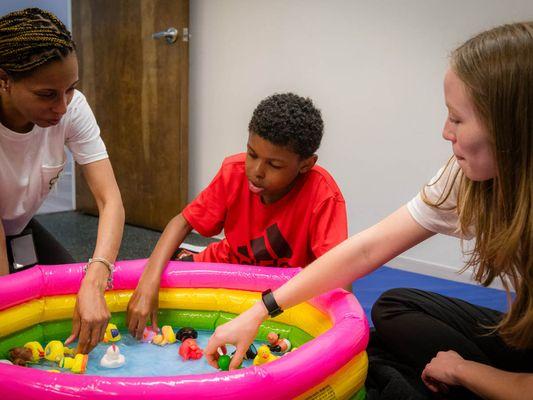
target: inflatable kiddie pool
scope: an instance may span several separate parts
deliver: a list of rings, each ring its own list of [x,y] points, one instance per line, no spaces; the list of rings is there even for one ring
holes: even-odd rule
[[[365,397],[364,383],[368,362],[365,350],[368,340],[368,322],[361,307],[353,295],[341,289],[337,289],[287,310],[276,318],[266,321],[259,330],[258,340],[265,340],[267,333],[273,330],[288,338],[297,349],[270,363],[238,370],[194,375],[154,377],[109,377],[50,372],[0,363],[0,391],[3,399],[130,399],[151,398],[160,400],[181,398],[256,399],[341,399]],[[212,330],[247,309],[260,298],[260,292],[268,288],[276,289],[299,270],[202,263],[170,262],[161,280],[159,325],[191,326],[197,329]],[[0,278],[0,358],[7,358],[8,349],[36,340],[44,344],[53,339],[64,340],[70,333],[75,296],[81,283],[83,263],[57,266],[41,266]],[[117,262],[114,278],[114,289],[106,292],[106,301],[113,316],[111,320],[123,330],[127,303],[137,283],[146,259]]]

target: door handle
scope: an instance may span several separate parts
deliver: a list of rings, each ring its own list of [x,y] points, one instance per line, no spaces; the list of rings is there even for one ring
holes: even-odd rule
[[[177,40],[178,34],[178,30],[175,28],[171,27],[166,30],[167,31],[162,31],[151,34],[153,39],[165,38],[167,42],[167,43],[171,44],[175,42]]]

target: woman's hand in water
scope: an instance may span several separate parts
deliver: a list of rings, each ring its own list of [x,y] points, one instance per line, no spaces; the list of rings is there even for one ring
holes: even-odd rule
[[[111,316],[105,300],[104,294],[107,284],[107,278],[109,273],[107,267],[98,263],[93,263],[82,281],[80,288],[77,295],[72,324],[72,332],[65,342],[65,346],[71,343],[78,337],[77,353],[88,354],[103,339],[108,322]]]
[[[204,351],[208,362],[213,368],[218,368],[218,359],[219,357],[218,348],[225,348],[225,344],[231,344],[235,346],[236,350],[229,367],[230,370],[236,369],[241,363],[249,347],[254,340],[261,324],[268,316],[266,309],[261,302],[257,302],[254,306],[227,323],[217,327],[210,339]]]

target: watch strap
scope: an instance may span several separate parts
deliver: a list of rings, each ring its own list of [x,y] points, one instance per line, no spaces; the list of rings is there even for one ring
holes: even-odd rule
[[[268,289],[263,292],[262,293],[262,300],[264,305],[267,310],[270,317],[275,317],[283,312],[283,311],[279,306],[274,298],[273,294],[271,290],[272,289]]]

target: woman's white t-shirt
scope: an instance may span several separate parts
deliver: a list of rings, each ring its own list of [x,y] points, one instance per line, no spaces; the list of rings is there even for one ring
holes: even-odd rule
[[[460,168],[455,159],[452,164],[447,168],[443,167],[438,172],[423,189],[429,201],[433,203],[438,201],[443,193],[446,194],[453,182],[450,194],[446,201],[439,207],[433,207],[427,204],[423,201],[421,192],[407,203],[407,208],[414,219],[423,227],[433,232],[462,238],[467,240],[473,238],[473,234],[461,232],[460,227],[459,218],[456,207],[457,203],[457,195],[460,183]],[[458,171],[459,176],[452,182]]]
[[[14,235],[21,232],[39,208],[54,185],[63,169],[66,161],[65,145],[70,149],[76,162],[82,165],[108,158],[106,148],[100,136],[100,130],[84,95],[80,91],[75,91],[66,113],[57,125],[45,128],[35,125],[30,132],[23,134],[14,132],[0,124],[0,216],[6,235]]]

